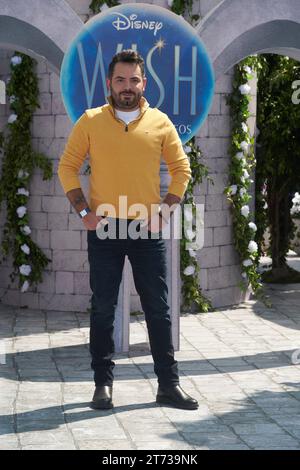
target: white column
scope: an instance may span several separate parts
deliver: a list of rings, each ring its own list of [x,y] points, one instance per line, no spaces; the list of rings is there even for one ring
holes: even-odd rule
[[[167,264],[168,303],[170,308],[170,313],[172,325],[172,333],[174,349],[179,351],[179,330],[180,308],[180,239],[174,239],[174,216],[173,214],[170,222],[170,239],[165,239]],[[126,257],[119,293],[115,316],[115,327],[114,332],[115,348],[116,352],[129,352],[129,346],[130,307],[130,280],[129,261]],[[160,171],[161,181],[161,198],[165,195],[169,186],[170,178],[166,164],[162,162]]]
[[[167,252],[166,256],[167,260],[167,274],[168,296],[168,302],[170,309],[170,313],[172,325],[172,334],[174,347],[175,351],[179,350],[179,342],[180,302],[181,287],[180,278],[180,239],[174,239],[174,233],[176,229],[174,222],[175,222],[175,218],[173,214],[169,223],[170,225],[170,239],[165,239],[165,243]],[[170,181],[170,176],[166,165],[163,161],[160,168],[161,186],[161,197],[163,198],[167,192]]]
[[[115,313],[114,333],[115,351],[118,352],[129,352],[129,337],[130,315],[130,288],[129,265],[129,261],[126,255],[123,271],[122,279],[119,290],[118,301]]]

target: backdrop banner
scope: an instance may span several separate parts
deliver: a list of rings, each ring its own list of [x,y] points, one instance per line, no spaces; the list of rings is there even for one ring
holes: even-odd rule
[[[212,65],[204,46],[193,27],[181,16],[155,5],[131,3],[117,6],[100,13],[87,22],[69,47],[64,57],[61,70],[61,89],[65,108],[72,122],[76,122],[86,109],[100,106],[106,103],[108,92],[105,81],[108,71],[108,66],[113,56],[124,49],[135,49],[144,57],[147,83],[144,95],[152,107],[156,107],[169,116],[176,128],[183,144],[189,140],[196,134],[206,118],[212,102],[214,90],[214,77]]]

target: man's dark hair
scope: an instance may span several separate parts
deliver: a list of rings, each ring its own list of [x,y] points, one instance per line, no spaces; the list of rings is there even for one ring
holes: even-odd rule
[[[111,81],[112,78],[115,65],[119,62],[137,64],[140,66],[142,77],[145,77],[144,61],[141,55],[137,52],[131,49],[127,49],[115,54],[115,55],[109,65],[108,73],[108,77]]]

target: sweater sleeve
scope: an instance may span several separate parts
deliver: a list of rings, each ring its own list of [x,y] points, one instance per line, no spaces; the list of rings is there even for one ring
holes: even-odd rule
[[[58,166],[58,176],[65,193],[73,189],[80,188],[81,184],[79,178],[79,171],[84,161],[89,150],[89,136],[87,130],[87,115],[83,114],[75,124],[71,132]]]
[[[171,175],[171,181],[168,190],[168,192],[182,198],[186,190],[189,181],[191,177],[191,170],[188,158],[184,151],[180,138],[175,127],[169,118],[167,118],[166,127],[162,145],[162,155],[167,165],[169,174]]]

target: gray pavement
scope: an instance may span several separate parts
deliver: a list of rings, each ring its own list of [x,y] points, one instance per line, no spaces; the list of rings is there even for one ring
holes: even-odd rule
[[[157,382],[147,343],[147,334],[143,315],[132,316],[130,328],[131,353],[115,355],[114,409],[97,411],[88,408],[94,389],[88,348],[89,316],[83,313],[53,312],[14,308],[0,304],[1,357],[0,372],[0,449],[152,449],[156,450],[207,449],[300,449],[300,350],[300,284],[281,286],[271,286],[267,289],[274,306],[267,308],[259,301],[250,301],[235,308],[225,309],[205,314],[189,314],[181,317],[180,351],[175,354],[180,366],[181,384],[186,391],[199,400],[199,409],[194,411],[176,409],[155,404]]]

